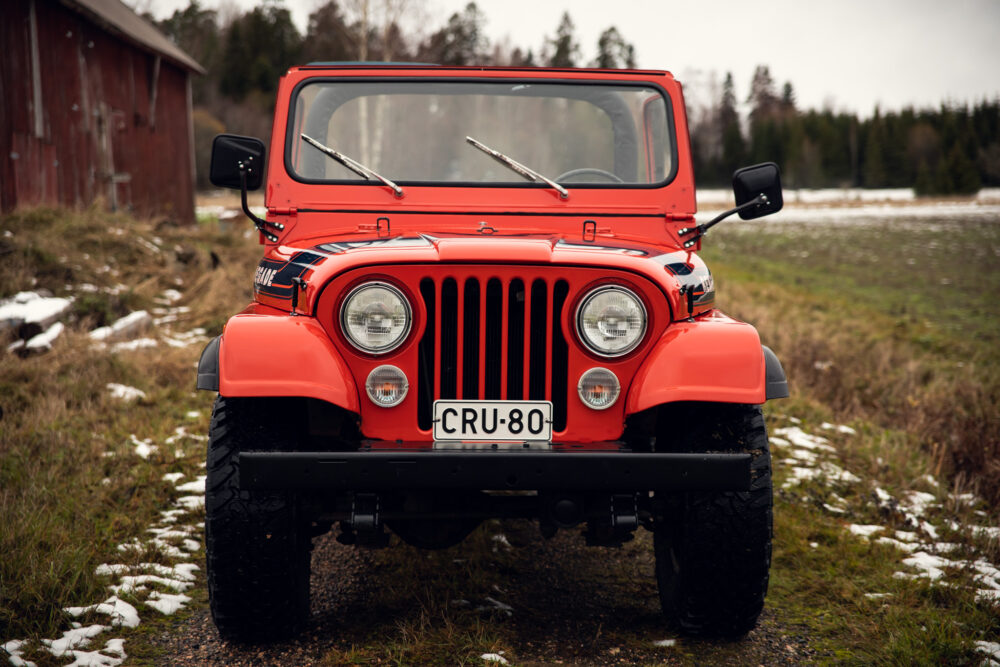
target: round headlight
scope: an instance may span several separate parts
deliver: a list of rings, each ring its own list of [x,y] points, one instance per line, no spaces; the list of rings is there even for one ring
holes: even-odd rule
[[[620,384],[614,373],[607,369],[598,367],[589,369],[582,375],[578,384],[578,393],[581,399],[587,406],[597,410],[607,409],[615,403],[620,393]]]
[[[636,348],[642,340],[647,326],[647,317],[645,307],[637,295],[630,290],[619,286],[604,286],[591,291],[582,301],[577,312],[577,327],[580,338],[586,346],[599,355],[609,357],[621,356]]]
[[[399,404],[406,396],[408,389],[408,382],[404,373],[397,367],[390,365],[381,365],[371,371],[366,381],[366,390],[369,397],[375,404],[381,407],[392,407]]]
[[[405,296],[396,288],[384,282],[369,282],[356,287],[343,302],[340,316],[342,330],[349,341],[357,348],[367,353],[378,354],[387,353],[402,344],[410,330],[411,324],[411,308]]]

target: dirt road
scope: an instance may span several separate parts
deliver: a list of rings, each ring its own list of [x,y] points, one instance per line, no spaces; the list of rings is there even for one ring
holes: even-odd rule
[[[678,639],[673,646],[658,647],[653,643],[678,637],[665,626],[660,613],[654,576],[650,536],[644,531],[636,541],[620,549],[586,547],[575,531],[564,531],[548,542],[528,523],[503,522],[487,525],[462,545],[442,552],[421,552],[404,546],[377,553],[340,545],[329,535],[317,539],[313,556],[312,619],[300,639],[268,646],[245,647],[221,641],[207,611],[199,611],[177,632],[154,640],[166,650],[163,664],[292,665],[370,662],[486,664],[479,655],[499,651],[514,664],[570,664],[601,665],[642,663],[797,664],[815,655],[807,638],[766,611],[760,628],[740,642],[709,642]]]

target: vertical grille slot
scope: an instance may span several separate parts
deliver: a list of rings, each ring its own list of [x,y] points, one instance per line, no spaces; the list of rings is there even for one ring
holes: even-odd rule
[[[566,430],[570,383],[567,377],[569,346],[562,329],[562,318],[569,292],[569,282],[564,279],[547,280],[543,278],[491,278],[486,282],[458,271],[456,277],[438,278],[430,276],[421,279],[418,290],[428,317],[418,348],[417,417],[420,429],[430,430],[433,424],[433,403],[435,399],[551,400],[553,404],[553,430],[557,432]]]
[[[480,341],[479,337],[480,315],[480,288],[478,280],[474,278],[469,278],[465,281],[464,290],[462,345],[463,362],[462,373],[462,399],[477,399],[479,387],[479,363]]]
[[[525,294],[524,283],[519,279],[513,279],[508,288],[508,321],[507,342],[508,352],[507,375],[507,400],[521,400],[523,396],[524,360],[525,355],[524,342],[525,318]]]
[[[553,431],[557,432],[565,430],[567,424],[568,380],[568,354],[569,348],[561,327],[562,313],[569,290],[568,283],[564,280],[558,280],[554,286],[552,310],[552,358],[551,371],[552,385],[551,399],[553,403]]]
[[[419,343],[418,393],[418,425],[422,430],[430,429],[432,425],[432,408],[435,392],[434,384],[436,359],[434,346],[437,321],[435,283],[429,278],[423,278],[420,283],[420,293],[427,312],[427,320],[424,335]]]
[[[452,278],[448,278],[443,281],[440,313],[441,331],[441,385],[438,390],[440,398],[447,399],[455,399],[457,395],[458,310],[458,291],[456,281]]]
[[[493,278],[488,281],[486,291],[485,344],[485,399],[496,400],[501,398],[502,369],[503,353],[502,355],[503,335],[502,327],[503,319],[503,288],[499,279]]]
[[[529,388],[528,400],[545,400],[546,370],[547,306],[547,285],[542,279],[535,279],[531,287],[530,310],[530,362],[528,366]]]

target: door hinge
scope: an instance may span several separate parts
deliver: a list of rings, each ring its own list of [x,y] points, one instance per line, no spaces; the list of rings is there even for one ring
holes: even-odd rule
[[[274,215],[283,216],[288,216],[292,217],[297,216],[297,207],[273,207],[267,210]]]

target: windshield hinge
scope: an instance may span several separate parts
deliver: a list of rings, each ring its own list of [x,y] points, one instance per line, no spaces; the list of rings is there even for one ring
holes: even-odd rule
[[[268,210],[274,215],[285,216],[296,217],[298,209],[295,207],[273,207]]]

